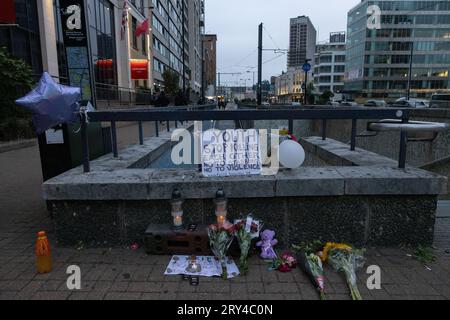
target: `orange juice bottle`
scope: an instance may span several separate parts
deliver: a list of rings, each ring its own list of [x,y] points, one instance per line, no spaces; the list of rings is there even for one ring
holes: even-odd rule
[[[49,242],[46,234],[47,233],[42,231],[38,233],[38,238],[36,242],[36,249],[37,267],[38,273],[50,273],[52,269],[52,264],[50,248]]]

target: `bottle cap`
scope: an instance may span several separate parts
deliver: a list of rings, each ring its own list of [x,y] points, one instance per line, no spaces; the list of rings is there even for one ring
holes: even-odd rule
[[[38,237],[43,238],[41,237],[46,237],[46,235],[47,237],[46,232],[42,231],[38,233]]]

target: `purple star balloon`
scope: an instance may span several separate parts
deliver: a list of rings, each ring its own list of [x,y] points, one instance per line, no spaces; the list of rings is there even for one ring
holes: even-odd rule
[[[77,119],[77,114],[79,109],[78,102],[81,97],[81,89],[79,88],[66,86],[56,83],[48,73],[44,72],[36,88],[35,88],[24,97],[16,100],[17,104],[33,112],[33,121],[37,134],[42,134],[47,130],[60,124],[67,123],[74,123]]]

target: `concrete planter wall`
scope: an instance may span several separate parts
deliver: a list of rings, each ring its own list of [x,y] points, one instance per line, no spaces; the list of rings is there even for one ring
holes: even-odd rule
[[[288,248],[292,244],[320,239],[326,241],[342,241],[360,246],[365,245],[394,246],[406,244],[415,245],[432,245],[436,207],[436,197],[430,196],[329,196],[327,197],[306,197],[230,199],[229,219],[239,218],[242,213],[251,213],[263,220],[265,227],[275,230],[281,247]],[[141,243],[143,234],[148,224],[171,223],[170,208],[167,200],[133,201],[117,201],[51,201],[58,243],[62,246],[76,246],[82,244],[88,247],[109,247],[128,246],[136,242]],[[189,200],[184,204],[186,222],[205,224],[213,223],[215,218],[212,200]]]
[[[402,170],[396,168],[397,162],[361,149],[351,153],[348,145],[329,139],[325,142],[318,138],[306,138],[302,142],[308,154],[308,163],[314,167],[304,167],[294,170],[283,170],[274,176],[253,176],[218,178],[205,178],[198,171],[175,169],[144,169],[155,159],[171,147],[170,133],[165,133],[160,137],[147,140],[143,146],[134,146],[121,152],[118,160],[109,155],[92,162],[92,171],[87,174],[82,173],[82,168],[76,168],[43,184],[44,195],[52,210],[58,242],[63,246],[74,246],[82,243],[86,246],[101,247],[127,246],[141,240],[148,224],[171,223],[169,200],[174,189],[180,190],[185,200],[185,217],[188,222],[207,224],[215,221],[213,199],[218,189],[223,189],[230,200],[229,219],[252,213],[263,220],[266,228],[275,229],[282,246],[287,248],[293,243],[318,239],[326,241],[342,241],[358,245],[386,245],[421,244],[428,245],[432,243],[437,199],[438,195],[447,191],[446,178],[419,169],[409,168]]]

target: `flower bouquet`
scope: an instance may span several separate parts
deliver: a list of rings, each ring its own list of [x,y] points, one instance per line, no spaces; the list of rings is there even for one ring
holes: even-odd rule
[[[319,255],[317,254],[323,247],[322,243],[318,242],[314,242],[309,244],[302,244],[299,246],[292,246],[297,253],[297,259],[299,266],[304,273],[307,274],[310,279],[319,293],[321,300],[326,300],[325,287],[324,273],[322,261]]]
[[[226,221],[222,226],[216,225],[210,225],[207,229],[211,248],[216,258],[220,261],[222,268],[222,278],[226,280],[228,277],[226,258],[227,252],[233,240],[235,232],[234,225]]]
[[[235,223],[236,236],[241,253],[240,256],[239,265],[240,271],[242,275],[246,275],[248,272],[248,256],[251,245],[253,239],[258,238],[262,225],[259,221],[254,220],[250,214],[245,220],[236,220]]]
[[[276,270],[283,273],[287,273],[290,272],[297,267],[297,261],[294,257],[290,252],[286,252],[280,255],[279,257],[277,253],[277,258],[270,264],[269,269],[271,271]]]
[[[356,271],[364,266],[365,262],[364,254],[364,250],[355,249],[347,245],[343,244],[328,243],[325,247],[322,255],[322,259],[328,262],[336,271],[344,273],[349,287],[351,292],[352,300],[363,300],[357,286],[357,280]]]

